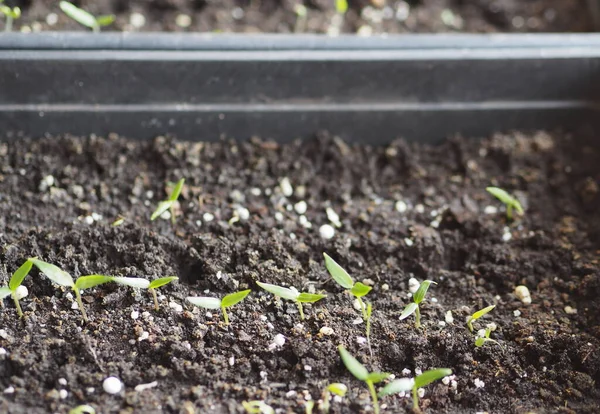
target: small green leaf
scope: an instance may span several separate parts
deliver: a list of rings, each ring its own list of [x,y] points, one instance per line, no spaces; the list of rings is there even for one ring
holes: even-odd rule
[[[69,414],[96,414],[96,413],[95,409],[91,406],[86,404],[87,405],[81,405],[74,408],[69,411]]]
[[[358,379],[364,381],[368,380],[369,373],[367,369],[357,360],[341,345],[337,347],[343,362],[347,369]]]
[[[321,294],[301,293],[300,294],[297,299],[298,302],[307,303],[313,303],[327,297],[327,295]]]
[[[208,309],[220,309],[222,303],[221,299],[217,298],[209,297],[187,297],[186,300],[195,306],[196,306]]]
[[[0,287],[0,300],[1,300],[12,294],[12,292],[10,288],[6,287]]]
[[[452,370],[445,368],[435,369],[426,371],[419,375],[415,379],[415,387],[420,388],[424,387],[433,382],[444,377],[448,376],[452,374]]]
[[[119,217],[110,225],[113,227],[117,227],[123,224],[125,220],[125,218],[123,217]]]
[[[369,293],[372,289],[372,287],[366,285],[360,282],[356,282],[350,291],[355,297],[362,297]]]
[[[502,189],[497,187],[487,187],[486,190],[487,191],[498,199],[504,204],[508,207],[515,208],[520,215],[524,213],[522,206],[519,201],[519,200],[509,194],[509,193]],[[507,214],[510,215],[510,214],[507,209]]]
[[[19,7],[16,7],[12,8],[5,5],[0,5],[0,12],[13,19],[18,19],[21,15],[21,11]]]
[[[415,293],[413,297],[413,299],[416,304],[420,304],[423,300],[431,284],[437,284],[437,283],[430,280],[424,280],[420,285],[418,289]]]
[[[165,277],[157,279],[154,280],[150,282],[149,287],[151,289],[156,289],[170,283],[179,279],[178,277],[172,276],[168,276],[170,277]]]
[[[175,202],[179,197],[183,187],[185,180],[184,178],[181,178],[176,184],[169,198],[170,201]]]
[[[14,273],[11,278],[9,282],[9,286],[10,290],[14,291],[21,285],[23,281],[30,271],[33,265],[33,263],[29,260],[28,260],[20,266]]]
[[[409,304],[405,307],[405,308],[400,316],[400,320],[404,320],[405,319],[415,312],[415,311],[418,307],[419,306],[415,303],[413,302]]]
[[[241,291],[231,294],[225,296],[222,300],[221,306],[227,308],[232,306],[242,301],[251,291],[250,289],[242,291]]]
[[[40,260],[36,258],[30,258],[29,260],[43,273],[52,281],[57,284],[63,286],[74,287],[74,283],[73,279],[70,274],[64,271],[58,267],[54,265]]]
[[[381,397],[398,393],[403,392],[411,391],[415,384],[414,378],[400,378],[402,379],[395,380],[388,384],[380,391],[379,396]]]
[[[329,385],[328,384],[327,390],[332,393],[341,397],[343,397],[346,395],[348,388],[345,384],[341,383],[333,383]]]
[[[114,277],[110,278],[116,283],[127,286],[135,288],[147,289],[150,285],[150,281],[146,279],[142,278],[130,277]]]
[[[242,405],[246,411],[247,414],[273,414],[275,413],[274,409],[262,401],[242,401]]]
[[[151,217],[151,221],[153,221],[162,215],[165,211],[169,210],[174,203],[175,202],[171,200],[168,200],[164,201],[160,201],[156,209],[152,214]]]
[[[495,308],[496,305],[491,305],[476,312],[472,314],[467,322],[467,324],[471,332],[473,331],[472,323],[483,316],[488,313]]]
[[[101,15],[96,18],[96,21],[98,25],[102,27],[107,26],[111,24],[115,21],[116,17],[115,15]]]
[[[109,276],[99,275],[88,275],[86,276],[82,276],[77,279],[75,283],[75,288],[81,290],[88,289],[111,281],[113,279]]]
[[[348,1],[346,0],[336,0],[336,11],[340,14],[344,14],[347,12],[348,8]]]
[[[323,253],[325,260],[326,267],[328,271],[334,280],[341,286],[346,289],[352,289],[354,285],[354,281],[346,271],[326,253]]]
[[[276,285],[259,282],[256,283],[265,290],[281,298],[289,300],[296,301],[300,295],[298,291],[294,289],[294,290],[282,287]]]
[[[81,24],[89,28],[93,28],[97,26],[96,18],[91,14],[86,11],[81,9],[70,3],[66,1],[61,1],[59,4],[62,11],[66,14],[71,18]]]
[[[378,372],[374,372],[368,374],[367,380],[373,382],[371,383],[376,384],[381,382],[388,378],[392,374],[386,373]]]

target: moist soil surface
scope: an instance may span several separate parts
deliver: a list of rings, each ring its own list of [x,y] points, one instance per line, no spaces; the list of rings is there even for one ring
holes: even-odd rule
[[[116,22],[105,30],[130,31],[180,31],[225,32],[326,33],[359,32],[363,34],[418,32],[586,32],[595,31],[587,0],[375,0],[348,0],[349,7],[345,15],[338,15],[334,0],[308,0],[304,1],[284,0],[80,0],[73,3],[96,15],[113,14],[117,16]],[[16,30],[87,30],[63,14],[55,0],[4,0],[7,4],[20,5],[24,14],[15,24]],[[307,17],[298,17],[297,5],[304,5]]]
[[[422,369],[452,368],[455,383],[442,380],[427,387],[419,405],[430,413],[600,412],[600,285],[598,255],[600,238],[599,195],[600,159],[597,142],[580,135],[542,132],[499,134],[483,140],[451,139],[438,146],[422,146],[399,140],[386,147],[353,146],[326,135],[285,145],[257,140],[243,142],[190,143],[161,138],[142,143],[117,137],[99,138],[56,137],[0,143],[0,278],[3,283],[28,257],[37,256],[77,276],[91,274],[154,278],[175,274],[181,280],[160,289],[160,310],[155,312],[149,292],[108,284],[84,291],[83,298],[90,321],[84,324],[70,294],[33,269],[24,282],[30,294],[20,302],[26,316],[20,320],[9,298],[0,314],[0,413],[63,413],[80,404],[90,404],[101,413],[241,413],[243,400],[262,400],[283,413],[303,413],[306,399],[318,400],[326,384],[340,381],[350,386],[346,398],[332,404],[332,413],[371,412],[367,388],[349,374],[338,356],[337,345],[342,344],[369,368],[403,377]],[[374,286],[366,298],[374,306],[370,352],[364,339],[365,329],[349,295],[331,279],[324,266],[323,251],[339,262],[357,280]],[[327,299],[305,307],[306,320],[301,321],[295,304],[277,299],[258,288],[256,281],[327,293]],[[224,326],[219,312],[198,309],[185,302],[186,296],[221,296],[243,289],[252,289],[250,296],[229,311],[231,326]],[[435,280],[422,307],[422,329],[415,329],[413,317],[399,322],[400,311],[410,302],[408,280]],[[164,218],[148,220],[159,200],[166,198],[167,183],[186,177],[174,224]],[[487,185],[497,185],[517,194],[527,213],[509,222],[500,203],[484,191]],[[477,348],[464,320],[475,311],[495,303],[496,309],[474,324],[477,330],[494,321],[493,342]],[[401,413],[411,409],[408,397],[391,396],[381,399],[384,412]],[[108,375],[122,379],[125,389],[115,396],[103,391],[102,382]],[[517,284],[529,287],[533,303],[525,304],[513,294]],[[320,229],[330,223],[336,231],[332,239],[323,238]],[[328,206],[340,216],[337,228],[325,212]],[[126,219],[119,227],[110,225],[121,214]]]

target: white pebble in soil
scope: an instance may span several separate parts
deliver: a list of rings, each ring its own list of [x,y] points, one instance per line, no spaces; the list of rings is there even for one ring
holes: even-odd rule
[[[298,215],[299,214],[302,215],[306,213],[307,209],[307,203],[304,201],[300,201],[294,205],[294,209]]]
[[[404,241],[407,247],[409,247],[413,246],[414,242],[409,238],[405,238]]]
[[[102,386],[104,391],[109,394],[116,394],[120,393],[123,387],[123,385],[119,378],[112,376],[107,378],[103,381],[103,382]]]
[[[175,21],[176,25],[182,28],[187,28],[191,26],[192,20],[190,16],[185,14],[179,14],[178,16],[177,14]]]
[[[420,285],[419,281],[415,278],[410,278],[408,282],[408,288],[410,292],[414,294],[418,289]]]
[[[327,206],[326,211],[327,217],[330,222],[336,227],[341,227],[342,225],[340,221],[339,215],[331,208]]]
[[[21,285],[19,286],[18,286],[15,292],[15,295],[17,299],[18,300],[22,299],[28,296],[28,290],[25,286]]]
[[[282,178],[280,182],[280,186],[282,193],[285,197],[290,197],[293,195],[294,191],[290,181],[289,178],[285,177],[283,178]]]
[[[523,304],[528,305],[532,303],[532,299],[529,290],[526,286],[522,285],[520,285],[515,288],[514,293],[515,295]]]
[[[319,229],[319,233],[321,237],[325,239],[329,239],[333,238],[335,234],[335,230],[332,226],[328,224],[323,224]]]
[[[53,26],[57,24],[58,20],[58,15],[55,13],[49,13],[46,17],[46,22],[49,26]]]
[[[400,200],[395,203],[395,207],[396,211],[400,213],[404,213],[407,211],[408,207],[406,203],[404,201]]]
[[[146,19],[144,15],[140,13],[133,13],[130,15],[129,22],[133,28],[139,29],[143,27],[146,23]]]
[[[477,377],[474,381],[474,384],[476,388],[481,388],[485,387],[485,383],[478,378]]]

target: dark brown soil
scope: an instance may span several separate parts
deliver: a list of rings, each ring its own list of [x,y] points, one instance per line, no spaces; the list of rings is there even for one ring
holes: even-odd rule
[[[317,399],[329,381],[349,384],[349,395],[331,409],[336,413],[367,412],[370,403],[365,387],[347,373],[335,349],[342,343],[371,369],[402,375],[404,369],[452,368],[458,388],[439,382],[428,387],[420,405],[430,413],[490,412],[494,413],[559,412],[596,413],[600,411],[600,285],[598,257],[600,238],[599,194],[600,156],[596,141],[564,134],[514,134],[480,140],[452,139],[435,148],[398,141],[386,147],[351,146],[327,136],[283,146],[268,142],[187,143],[160,138],[146,144],[119,138],[51,138],[0,144],[0,270],[3,283],[26,258],[36,255],[78,276],[93,273],[154,278],[177,274],[182,282],[164,287],[161,311],[153,311],[149,294],[108,284],[83,293],[90,320],[84,325],[68,294],[34,270],[24,283],[31,294],[21,302],[27,317],[18,320],[12,301],[0,313],[0,388],[0,412],[21,413],[63,412],[85,402],[105,413],[240,413],[242,400],[263,400],[283,412],[302,412],[305,398]],[[323,265],[322,252],[330,254],[358,280],[372,280],[375,289],[366,297],[374,303],[372,358],[360,339],[365,326],[352,324],[359,316],[349,296],[331,280]],[[308,319],[301,322],[294,304],[278,302],[255,286],[257,280],[305,289],[325,290],[330,297],[304,309]],[[212,316],[183,302],[187,295],[221,296],[247,287],[254,291],[230,312],[231,327],[223,327],[216,311]],[[408,278],[436,280],[423,307],[423,330],[415,329],[412,318],[399,322],[399,314],[408,301]],[[186,177],[175,228],[166,220],[148,221],[157,201],[165,197],[165,182]],[[488,206],[501,207],[483,188],[494,183],[517,193],[527,209],[523,219],[509,224],[501,211],[490,214]],[[489,304],[498,304],[478,327],[493,321],[499,326],[491,337],[500,343],[477,348],[464,322],[467,315]],[[320,237],[319,227],[329,222],[324,209],[330,206],[339,214],[342,225],[330,241]],[[122,379],[126,389],[115,397],[102,391],[102,379],[112,375]],[[385,412],[400,413],[411,407],[409,398],[384,397]],[[534,303],[525,306],[512,292],[519,283],[529,287]],[[303,199],[309,205],[305,215],[313,228],[304,227],[292,205]],[[229,224],[233,210],[247,207],[250,218]],[[286,176],[295,190],[291,197],[283,197],[280,182]],[[278,333],[287,338],[283,347],[269,349]],[[157,387],[137,392],[135,386],[155,381]],[[127,217],[123,226],[110,227],[118,214]],[[409,206],[403,214],[394,207],[399,199]],[[453,311],[454,322],[442,326],[447,311]],[[331,336],[320,333],[321,327],[333,328]],[[91,213],[102,215],[89,225]],[[502,240],[507,230],[513,238]],[[578,313],[564,311],[568,305]]]
[[[95,14],[114,14],[118,16],[116,23],[106,30],[233,32],[270,32],[283,33],[304,32],[319,33],[360,32],[364,34],[418,32],[587,32],[595,31],[587,0],[370,0],[348,0],[350,10],[343,16],[338,15],[335,8],[335,0],[99,0],[81,0],[74,3]],[[57,0],[12,0],[12,4],[21,5],[25,15],[14,25],[19,30],[85,30],[82,26],[66,17],[59,9]],[[137,28],[131,17],[132,13],[139,13],[144,16],[145,24]],[[298,4],[303,4],[307,9],[306,20],[299,19],[295,9]],[[192,18],[187,27],[176,24],[177,16],[182,14]],[[52,12],[59,17],[56,23],[46,19]]]

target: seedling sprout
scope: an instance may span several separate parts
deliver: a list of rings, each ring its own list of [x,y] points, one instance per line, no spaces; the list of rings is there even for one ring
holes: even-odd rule
[[[346,385],[342,383],[332,383],[327,386],[324,391],[322,399],[322,403],[320,405],[321,410],[326,413],[329,413],[330,405],[331,394],[333,394],[342,397],[346,395],[348,389]]]
[[[374,385],[388,378],[391,375],[387,373],[375,372],[369,373],[365,366],[363,365],[356,359],[341,345],[338,348],[342,360],[348,371],[358,379],[365,382],[367,384],[372,400],[374,411],[375,414],[379,414],[380,413],[377,395]]]
[[[8,32],[12,31],[13,21],[21,17],[21,11],[19,7],[14,7],[12,8],[4,4],[0,4],[0,13],[4,14],[6,18],[5,27],[4,32]],[[0,3],[3,3],[3,0],[0,0]]]
[[[181,178],[175,185],[168,199],[160,202],[159,203],[156,209],[151,216],[151,221],[153,221],[157,218],[161,216],[165,211],[170,210],[171,216],[171,220],[172,224],[175,224],[175,215],[174,206],[178,199],[183,187],[185,180],[184,178]]]
[[[82,25],[92,29],[95,32],[100,32],[100,28],[112,24],[115,19],[115,15],[104,15],[96,17],[84,10],[67,1],[61,1],[59,5],[62,11],[69,17]]]
[[[314,303],[328,296],[321,294],[315,294],[300,292],[294,287],[289,288],[281,287],[276,285],[260,282],[256,282],[260,287],[276,296],[289,300],[294,301],[297,305],[300,315],[301,319],[304,320],[304,316],[302,303]]]
[[[419,305],[423,300],[426,294],[428,289],[431,284],[438,284],[430,280],[424,280],[420,285],[418,289],[413,296],[413,302],[406,306],[401,315],[399,320],[403,320],[415,312],[415,328],[421,328],[420,317],[420,310]]]
[[[499,345],[497,341],[490,339],[491,332],[495,331],[497,327],[495,323],[491,323],[487,325],[485,329],[481,329],[477,332],[477,336],[475,342],[475,346],[478,347],[482,347],[485,343],[490,342],[491,342],[495,343]]]
[[[86,404],[85,405],[81,405],[69,410],[69,414],[96,414],[96,413],[95,409],[91,406]]]
[[[496,305],[491,305],[476,312],[467,318],[467,322],[466,322],[470,332],[473,332],[473,328],[472,323],[483,316],[488,313],[495,308]]]
[[[158,288],[168,284],[180,278],[173,276],[168,276],[170,277],[165,277],[154,280],[149,284],[149,289],[153,297],[154,302],[155,310],[159,311],[159,305],[156,290]]]
[[[243,408],[245,409],[247,414],[273,414],[275,413],[274,409],[262,401],[243,401],[242,404]]]
[[[452,374],[451,369],[445,368],[435,369],[426,371],[414,378],[402,378],[398,380],[395,380],[388,384],[380,391],[379,396],[381,397],[402,392],[407,392],[412,391],[413,401],[413,407],[414,411],[419,412],[419,404],[418,389],[426,386],[437,380],[441,379]]]
[[[355,282],[345,270],[327,254],[323,253],[327,270],[335,281],[342,287],[348,290],[356,299],[360,306],[363,318],[366,324],[366,334],[370,349],[370,320],[372,313],[372,308],[371,304],[366,305],[362,299],[367,294],[372,290],[372,288],[360,282]]]
[[[342,15],[346,13],[348,9],[348,1],[346,0],[335,0],[336,9],[337,13],[338,13]]]
[[[94,275],[80,276],[75,282],[71,275],[65,271],[54,265],[40,260],[36,258],[30,258],[29,260],[34,265],[52,281],[59,285],[69,287],[75,292],[76,299],[82,314],[83,320],[88,323],[87,315],[84,308],[80,293],[81,290],[91,288],[116,279],[109,276],[99,275]]]
[[[506,207],[507,218],[512,221],[513,215],[513,209],[516,210],[519,215],[523,215],[524,211],[518,199],[517,199],[504,190],[500,188],[496,187],[487,187],[486,190],[491,194],[501,201]]]
[[[249,289],[224,296],[222,299],[210,297],[187,297],[186,300],[192,304],[196,306],[208,309],[221,309],[226,325],[229,325],[229,320],[226,308],[231,307],[240,302],[252,291]]]
[[[21,296],[21,291],[19,288],[25,278],[29,273],[32,267],[33,263],[29,260],[28,260],[16,270],[9,281],[8,287],[4,287],[0,288],[0,300],[1,300],[10,295],[11,295],[15,304],[19,317],[23,317],[23,313],[19,301],[23,296]]]

